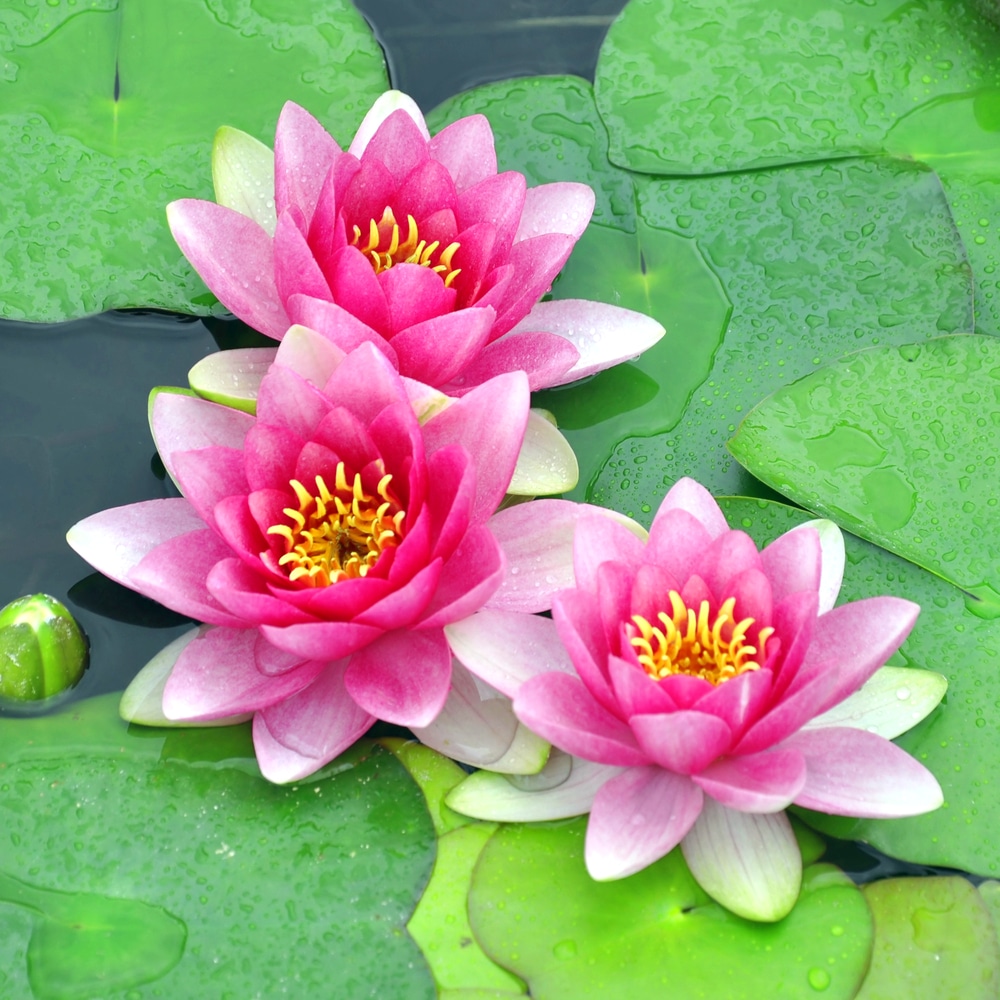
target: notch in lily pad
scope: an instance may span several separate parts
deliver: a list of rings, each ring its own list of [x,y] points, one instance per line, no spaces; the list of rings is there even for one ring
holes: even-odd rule
[[[61,602],[45,593],[17,598],[0,610],[0,702],[21,704],[42,702],[71,689],[79,682],[87,665],[89,653],[87,640],[73,616]]]

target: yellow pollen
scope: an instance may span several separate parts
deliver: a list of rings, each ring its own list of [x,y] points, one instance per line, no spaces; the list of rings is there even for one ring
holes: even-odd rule
[[[400,226],[391,208],[387,206],[384,210],[381,220],[370,219],[367,242],[362,244],[362,228],[354,224],[352,245],[357,247],[370,259],[377,274],[399,263],[409,263],[427,267],[442,276],[446,287],[450,287],[461,271],[452,267],[452,259],[460,245],[456,241],[441,249],[439,241],[428,242],[419,239],[418,228],[412,215],[407,215],[405,240],[401,238]]]
[[[323,587],[342,580],[364,577],[386,549],[395,547],[402,538],[402,526],[405,515],[391,489],[392,474],[382,475],[373,494],[366,491],[358,473],[349,482],[344,463],[340,461],[336,468],[332,492],[322,475],[315,476],[315,491],[311,491],[296,479],[289,482],[298,502],[298,509],[287,507],[283,511],[290,523],[270,526],[266,532],[284,539],[284,552],[278,561],[288,574],[290,580],[314,587]]]
[[[759,670],[767,641],[774,631],[771,627],[760,628],[758,638],[760,649],[748,643],[746,636],[755,619],[747,617],[738,622],[734,618],[735,598],[727,598],[712,619],[708,600],[701,601],[696,611],[685,604],[679,593],[670,590],[671,614],[662,611],[656,616],[662,628],[654,626],[642,616],[633,615],[630,642],[635,649],[640,663],[650,677],[657,680],[677,674],[699,677],[718,685],[744,672]]]

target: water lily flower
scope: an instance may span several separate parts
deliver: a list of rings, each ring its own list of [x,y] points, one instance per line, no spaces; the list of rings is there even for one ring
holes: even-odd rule
[[[228,721],[252,713],[255,749],[263,773],[274,781],[294,780],[315,771],[356,739],[378,718],[419,729],[432,727],[452,692],[452,654],[442,628],[482,608],[544,607],[572,575],[568,544],[579,506],[558,500],[526,502],[498,512],[517,459],[528,417],[528,381],[521,371],[498,376],[455,401],[399,376],[386,357],[368,343],[347,354],[302,328],[287,336],[260,387],[255,416],[190,395],[162,392],[153,399],[151,422],[159,454],[184,497],[148,501],[95,514],[72,527],[67,540],[97,570],[205,624],[172,645],[125,695],[124,706],[139,721]],[[517,546],[532,539],[544,556],[536,567]],[[542,767],[547,749],[534,739],[531,767]],[[533,592],[533,604],[520,593],[521,581]],[[504,584],[508,566],[518,584]]]
[[[286,103],[277,126],[274,152],[245,133],[226,127],[217,134],[212,163],[217,203],[187,198],[168,205],[168,221],[178,245],[211,289],[232,312],[263,333],[280,341],[291,324],[303,324],[323,333],[345,350],[371,342],[404,374],[456,396],[500,373],[525,370],[532,390],[573,381],[643,352],[663,335],[663,327],[650,317],[608,304],[579,300],[540,302],[593,214],[594,194],[587,185],[562,181],[527,189],[524,175],[514,171],[498,172],[492,132],[485,116],[462,118],[432,137],[413,99],[391,90],[374,103],[346,152],[301,106]]]
[[[909,683],[905,700],[886,690],[902,687],[898,668],[881,667],[910,631],[919,609],[909,601],[885,595],[834,607],[844,566],[843,537],[829,521],[792,529],[760,552],[746,534],[729,528],[719,507],[703,487],[686,478],[670,489],[653,521],[647,544],[608,518],[582,517],[575,527],[575,585],[553,597],[553,622],[537,617],[529,632],[508,613],[485,610],[447,628],[452,647],[469,669],[512,698],[516,717],[560,750],[532,785],[481,772],[453,791],[448,804],[471,815],[502,820],[551,819],[590,811],[584,859],[595,879],[617,879],[641,870],[679,844],[693,873],[708,893],[736,912],[755,919],[778,920],[798,898],[802,860],[784,810],[791,803],[830,813],[869,817],[907,816],[935,809],[943,801],[940,787],[928,770],[887,739],[908,728],[940,701],[946,682],[928,671],[901,671],[930,679],[930,684]]]

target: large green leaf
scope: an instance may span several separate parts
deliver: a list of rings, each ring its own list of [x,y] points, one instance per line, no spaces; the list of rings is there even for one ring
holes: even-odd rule
[[[859,820],[807,812],[808,821],[832,836],[866,841],[892,856],[919,863],[946,866],[993,876],[1000,871],[1000,846],[995,835],[1000,822],[1000,799],[994,794],[996,763],[1000,749],[1000,674],[996,671],[1000,650],[1000,621],[983,619],[967,610],[965,595],[949,583],[861,539],[846,534],[847,562],[839,604],[887,593],[920,603],[921,613],[910,635],[889,663],[938,671],[948,677],[949,687],[943,702],[928,718],[896,741],[932,771],[943,787],[945,802],[939,810],[919,816],[893,820]],[[732,525],[748,532],[761,546],[810,516],[806,512],[765,500],[735,499],[722,504]],[[905,701],[911,694],[904,685],[896,694]]]
[[[937,573],[981,600],[971,606],[982,614],[1000,616],[1000,533],[997,529],[996,465],[1000,444],[1000,341],[989,336],[951,336],[897,348],[875,348],[853,354],[776,392],[749,413],[730,443],[730,451],[755,475],[804,506],[830,517],[847,529]]]
[[[941,0],[919,0],[901,5],[897,0],[770,0],[732,0],[723,6],[708,0],[631,0],[606,37],[595,76],[598,104],[611,136],[611,156],[615,163],[649,173],[712,173],[883,151],[888,130],[916,106],[1000,83],[999,33],[970,3]]]
[[[183,259],[165,225],[164,206],[173,198],[212,196],[210,150],[216,127],[229,123],[270,143],[280,107],[289,98],[311,109],[340,139],[348,139],[370,104],[387,85],[382,55],[369,29],[348,0],[330,0],[319,6],[288,0],[124,0],[83,3],[57,1],[0,12],[9,32],[0,36],[0,168],[5,181],[4,224],[0,240],[0,317],[50,322],[114,308],[144,306],[203,313],[216,302]]]
[[[722,177],[666,179],[633,176],[595,157],[594,144],[606,137],[589,95],[577,80],[553,77],[488,85],[445,104],[430,117],[436,125],[479,110],[491,119],[502,167],[525,171],[531,183],[561,179],[583,180],[601,191],[628,182],[636,197],[634,218],[605,209],[575,249],[553,291],[554,296],[598,299],[651,313],[668,328],[664,341],[625,368],[606,372],[585,383],[542,394],[540,401],[554,411],[580,458],[581,483],[575,494],[644,518],[678,476],[694,475],[718,493],[760,490],[725,453],[724,442],[746,411],[764,394],[859,345],[906,341],[972,327],[972,286],[966,258],[938,182],[926,169],[899,161],[845,161]],[[553,141],[551,108],[566,105],[565,88],[573,95],[571,110],[585,122],[574,141],[563,138],[556,157],[540,168],[538,150]]]
[[[812,998],[818,989],[831,998],[852,998],[865,971],[871,944],[871,919],[860,892],[838,871],[825,864],[806,868],[801,899],[788,917],[775,924],[756,924],[734,916],[712,901],[694,881],[678,850],[628,879],[597,883],[587,874],[582,858],[585,819],[558,823],[503,826],[486,845],[475,872],[469,902],[472,925],[481,944],[496,961],[523,976],[536,1000],[656,997],[671,1000],[708,996],[722,1000]]]
[[[271,786],[257,771],[247,726],[208,730],[146,730],[126,727],[117,717],[117,696],[103,696],[42,719],[0,719],[0,822],[5,844],[0,863],[0,995],[57,998],[125,1000],[134,986],[154,978],[159,996],[305,996],[431,998],[435,990],[420,953],[402,928],[431,868],[435,837],[422,797],[402,766],[382,749],[364,742],[310,779],[295,786]]]
[[[973,886],[961,877],[897,878],[868,884],[862,888],[875,922],[875,942],[870,969],[857,996],[858,1000],[962,1000],[994,1000],[1000,986],[1000,948],[987,905]]]

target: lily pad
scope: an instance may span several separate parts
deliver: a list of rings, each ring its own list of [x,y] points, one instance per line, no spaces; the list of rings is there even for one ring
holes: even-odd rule
[[[735,0],[722,6],[707,0],[664,3],[659,0],[632,0],[607,33],[596,71],[597,103],[610,134],[612,161],[633,170],[659,174],[710,173],[882,152],[889,129],[916,106],[1000,84],[1000,32],[971,3],[924,0],[900,5],[897,0],[831,3],[827,0]]]
[[[945,802],[940,809],[920,816],[889,820],[856,819],[801,811],[809,823],[827,834],[843,839],[867,841],[891,856],[917,863],[949,867],[995,876],[1000,870],[1000,846],[995,835],[1000,822],[1000,801],[996,794],[995,762],[1000,751],[1000,679],[996,667],[1000,653],[1000,621],[982,619],[968,610],[964,593],[946,581],[864,540],[845,534],[847,561],[838,604],[888,593],[918,602],[922,609],[915,627],[889,664],[937,671],[948,678],[949,686],[943,702],[927,718],[895,741],[932,771],[943,787]],[[722,505],[732,526],[747,532],[762,546],[810,516],[806,512],[766,500],[728,499]],[[910,697],[910,688],[903,683],[895,694],[904,701]]]
[[[332,0],[319,6],[279,0],[251,4],[250,0],[157,0],[80,3],[58,2],[4,15],[9,33],[0,43],[0,166],[8,192],[0,254],[6,265],[0,283],[0,317],[52,322],[115,308],[142,306],[203,313],[213,310],[215,300],[182,257],[165,225],[164,206],[173,198],[212,196],[210,153],[214,131],[222,124],[234,125],[270,143],[281,106],[289,98],[309,108],[337,135],[348,140],[374,98],[387,87],[383,56],[365,22],[347,0]]]
[[[730,443],[730,450],[750,471],[783,494],[868,539],[941,576],[979,599],[971,606],[982,615],[1000,616],[1000,534],[997,530],[996,464],[1000,445],[1000,342],[990,337],[969,335],[938,338],[921,344],[867,350],[851,355],[773,394],[749,413]]]
[[[150,927],[186,929],[186,945],[179,929],[157,939],[161,959],[154,988],[166,997],[280,995],[381,996],[428,1000],[436,994],[420,952],[402,928],[431,868],[435,835],[421,795],[400,763],[382,749],[364,741],[303,784],[275,787],[261,777],[253,759],[248,725],[214,730],[152,730],[120,723],[116,695],[78,704],[58,714],[30,720],[0,719],[0,824],[6,841],[0,868],[0,991],[6,996],[29,996],[33,985],[67,975],[64,947],[70,939],[82,947],[98,912],[139,940]],[[77,966],[72,988],[48,996],[125,1000],[128,988],[153,976],[102,981],[96,957]],[[130,945],[104,972],[136,970]],[[76,913],[84,925],[73,931],[71,916],[52,929],[37,922]]]
[[[903,995],[909,1000],[991,1000],[997,996],[1000,979],[1000,947],[987,906],[975,888],[965,879],[955,876],[930,878],[894,878],[865,885],[862,890],[874,916],[875,941],[871,965],[856,1000],[896,1000]]]
[[[585,818],[566,822],[503,826],[486,845],[475,872],[468,905],[473,929],[486,951],[498,962],[527,979],[531,996],[544,1000],[620,997],[712,997],[721,1000],[814,997],[818,988],[831,998],[853,998],[864,973],[871,945],[871,919],[860,892],[842,873],[826,864],[806,868],[801,898],[789,916],[775,924],[756,924],[734,916],[714,902],[698,887],[677,850],[642,872],[620,881],[594,882],[587,873],[582,858]]]

